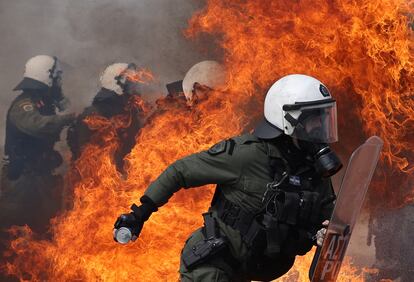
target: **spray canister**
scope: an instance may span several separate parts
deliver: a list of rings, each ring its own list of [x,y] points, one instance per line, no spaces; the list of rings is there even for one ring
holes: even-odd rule
[[[137,236],[133,235],[131,229],[127,227],[121,227],[117,229],[115,229],[113,230],[113,234],[115,241],[121,244],[126,244],[130,242],[131,241],[135,241],[137,238]]]

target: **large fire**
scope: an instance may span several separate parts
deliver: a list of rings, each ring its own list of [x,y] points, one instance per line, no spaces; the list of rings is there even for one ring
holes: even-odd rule
[[[247,129],[261,116],[263,98],[267,88],[281,76],[291,73],[305,73],[317,77],[327,85],[338,101],[340,135],[341,141],[337,148],[344,156],[356,147],[366,135],[378,134],[385,142],[380,179],[376,184],[378,202],[384,203],[384,197],[391,195],[392,205],[400,205],[414,196],[413,187],[407,186],[414,170],[409,164],[413,157],[414,107],[412,96],[414,88],[412,41],[406,15],[414,5],[401,0],[378,0],[306,1],[276,0],[251,1],[239,0],[231,1],[209,0],[205,9],[193,17],[185,34],[195,38],[201,33],[211,34],[224,51],[224,62],[228,70],[228,85],[223,92],[210,93],[209,97],[190,108],[182,102],[163,100],[139,134],[136,146],[128,157],[128,178],[124,181],[115,168],[111,157],[119,144],[115,132],[120,123],[116,120],[91,119],[90,124],[100,131],[100,138],[105,141],[105,147],[87,146],[73,168],[81,178],[73,185],[72,208],[54,219],[51,226],[52,240],[40,240],[26,228],[17,228],[12,231],[20,235],[12,244],[12,256],[6,270],[23,280],[78,281],[177,281],[180,251],[188,234],[202,224],[201,213],[207,209],[213,192],[212,187],[203,187],[179,192],[147,222],[138,241],[127,246],[116,244],[112,238],[113,222],[119,214],[128,211],[131,203],[137,202],[148,184],[169,164],[182,156],[205,149],[220,140],[235,135]],[[306,281],[311,255],[298,258],[296,265],[282,281]],[[339,281],[363,281],[361,271],[346,262]]]
[[[276,79],[288,73],[303,73],[313,75],[326,83],[338,101],[339,107],[340,150],[348,153],[361,143],[364,135],[377,135],[384,139],[383,165],[387,167],[388,173],[381,177],[382,184],[376,185],[379,192],[387,197],[391,206],[401,205],[402,199],[395,196],[404,194],[407,198],[412,198],[414,188],[407,186],[414,171],[413,160],[414,105],[413,94],[414,87],[413,64],[413,34],[409,27],[409,21],[414,11],[413,0],[343,1],[225,1],[213,0],[208,2],[206,9],[192,19],[187,35],[195,36],[201,32],[219,36],[219,42],[225,51],[224,59],[231,72],[229,87],[233,90],[239,92],[257,93],[257,89],[265,89]],[[393,191],[393,198],[389,191]]]

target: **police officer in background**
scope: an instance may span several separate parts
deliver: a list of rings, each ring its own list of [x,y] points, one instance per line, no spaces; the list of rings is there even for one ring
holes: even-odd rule
[[[204,226],[194,232],[186,243],[181,256],[180,273],[181,281],[240,281],[259,280],[270,281],[285,274],[292,266],[296,255],[305,255],[315,243],[321,245],[326,228],[323,228],[333,211],[335,196],[330,179],[341,167],[341,163],[328,144],[337,141],[336,103],[325,86],[315,78],[304,75],[288,75],[277,81],[270,89],[266,96],[263,122],[258,125],[253,134],[246,134],[219,142],[208,150],[188,156],[173,163],[150,185],[141,199],[141,206],[133,204],[131,213],[121,215],[115,223],[114,236],[118,242],[125,243],[124,237],[130,232],[134,240],[139,234],[145,221],[171,198],[181,187],[188,188],[211,184],[218,184],[208,213],[203,214]]]
[[[148,116],[147,122],[151,123],[154,118],[166,111],[175,110],[190,112],[194,109],[194,105],[206,99],[207,97],[207,93],[212,89],[216,89],[224,84],[226,74],[223,66],[215,61],[207,60],[196,63],[188,70],[183,80],[176,81],[168,84],[166,86],[168,93],[166,97],[161,97],[155,101],[156,107],[149,118]]]
[[[68,144],[71,148],[73,160],[78,159],[84,146],[91,141],[95,131],[89,128],[85,122],[85,118],[93,116],[103,117],[109,119],[118,115],[122,115],[130,120],[130,125],[126,128],[119,128],[117,134],[120,140],[120,145],[115,154],[114,158],[117,170],[121,173],[125,175],[124,159],[134,146],[136,141],[136,136],[143,123],[142,110],[133,103],[133,99],[140,95],[141,89],[141,84],[136,77],[136,65],[132,63],[115,63],[110,65],[105,69],[100,78],[100,84],[101,88],[94,98],[91,106],[86,108],[82,114],[77,118],[77,122],[68,130]]]
[[[156,101],[156,103],[161,109],[163,104],[187,105],[187,107],[190,107],[202,100],[206,99],[206,94],[212,89],[214,89],[224,84],[226,75],[224,67],[216,61],[210,60],[206,60],[197,63],[190,68],[185,75],[183,80],[176,81],[168,84],[166,86],[168,93],[166,97],[161,98]]]
[[[69,103],[68,99],[62,93],[62,71],[61,64],[57,58],[45,55],[39,55],[28,60],[25,67],[24,78],[13,90],[22,91],[12,103],[7,113],[5,149],[5,162],[3,169],[1,185],[2,193],[0,199],[0,226],[2,230],[13,225],[22,225],[27,224],[32,230],[42,233],[46,231],[49,220],[55,214],[59,207],[61,182],[61,177],[53,174],[54,169],[60,166],[62,159],[61,155],[53,148],[55,143],[59,140],[60,133],[64,126],[69,125],[75,118],[74,114],[67,114],[57,115],[56,110],[61,111],[65,110]]]
[[[199,101],[207,98],[207,95],[210,90],[215,89],[221,86],[225,83],[226,75],[224,67],[216,61],[210,60],[206,60],[198,63],[191,67],[184,77],[182,84],[183,92],[189,106],[193,105]]]

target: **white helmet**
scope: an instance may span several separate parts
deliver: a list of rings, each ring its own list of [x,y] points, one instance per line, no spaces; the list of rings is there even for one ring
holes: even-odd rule
[[[118,77],[124,72],[125,72],[128,67],[128,63],[115,63],[106,67],[104,71],[102,73],[100,77],[100,83],[101,87],[109,90],[113,91],[119,95],[123,94],[123,90],[121,86],[118,81]]]
[[[193,92],[195,83],[199,83],[201,85],[206,86],[212,89],[222,86],[225,82],[226,76],[224,67],[216,61],[208,60],[207,61],[203,61],[196,64],[187,72],[184,78],[182,83],[184,95],[188,101],[191,101],[193,97]]]
[[[338,141],[336,115],[336,102],[331,96],[329,90],[318,80],[310,76],[298,74],[291,74],[280,79],[271,86],[266,96],[264,106],[264,121],[256,127],[254,133],[257,137],[265,139],[272,139],[284,133],[298,139],[321,143],[330,143]]]
[[[13,90],[36,89],[43,89],[49,87],[51,87],[55,80],[56,81],[61,82],[62,73],[63,73],[62,69],[61,64],[57,58],[52,56],[44,55],[38,55],[28,60],[25,66],[24,78]]]
[[[121,95],[127,92],[131,92],[138,93],[141,80],[137,75],[137,66],[133,63],[128,64],[126,63],[115,63],[108,66],[103,72],[100,77],[100,83],[101,87],[115,92],[116,94]]]

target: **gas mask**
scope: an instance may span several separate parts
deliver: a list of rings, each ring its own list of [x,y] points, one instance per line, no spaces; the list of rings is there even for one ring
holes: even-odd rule
[[[65,110],[69,107],[70,103],[70,102],[64,95],[62,89],[62,76],[63,72],[59,62],[56,57],[54,57],[55,61],[53,66],[52,67],[49,71],[49,76],[52,82],[52,84],[50,88],[49,89],[49,96],[51,100],[51,103],[55,105],[58,109],[60,112]]]
[[[304,109],[296,124],[294,133],[293,133],[292,137],[296,137],[300,148],[308,153],[313,158],[315,170],[323,177],[329,177],[337,173],[342,168],[342,164],[337,155],[331,149],[327,142],[336,139],[336,116],[332,114],[337,111],[328,107],[324,108]]]
[[[307,152],[313,159],[314,163],[314,167],[317,173],[323,177],[328,177],[332,176],[338,172],[343,166],[337,155],[331,149],[329,145],[325,143],[315,143],[310,141],[302,140],[298,140],[299,145],[301,149]]]

